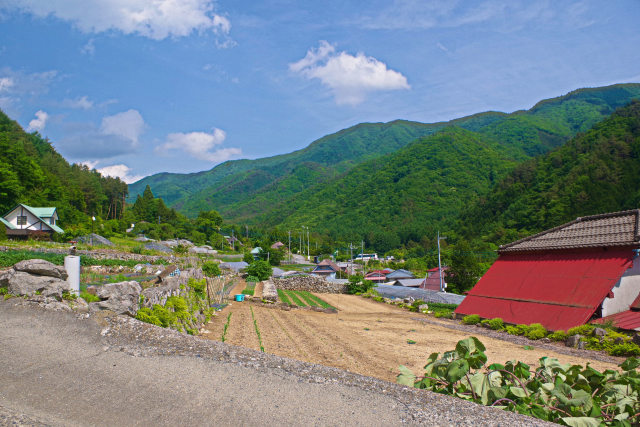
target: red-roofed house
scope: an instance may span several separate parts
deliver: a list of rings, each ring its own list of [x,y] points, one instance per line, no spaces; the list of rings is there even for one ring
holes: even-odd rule
[[[446,272],[448,269],[448,267],[442,267],[441,273],[437,267],[429,270],[427,277],[420,286],[420,288],[429,290],[440,291],[444,291],[446,288]],[[441,283],[440,279],[442,273],[442,285],[443,289],[441,289]]]
[[[516,324],[542,323],[549,330],[564,330],[584,324],[593,318],[620,319],[625,315],[625,328],[632,329],[640,328],[640,311],[635,311],[632,305],[640,293],[640,259],[638,253],[640,246],[640,210],[632,210],[584,217],[560,226],[503,246],[499,250],[499,258],[468,294],[456,310],[459,314],[477,314],[485,318],[501,318],[506,322]]]
[[[364,278],[373,282],[378,283],[382,283],[386,281],[386,275],[388,274],[388,270],[375,270],[366,274]]]

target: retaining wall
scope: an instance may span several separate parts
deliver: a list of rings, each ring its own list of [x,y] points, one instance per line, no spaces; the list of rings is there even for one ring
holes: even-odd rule
[[[273,279],[273,281],[278,289],[289,290],[300,290],[318,293],[346,293],[347,289],[347,285],[328,282],[323,278],[315,276],[296,276],[287,278]]]

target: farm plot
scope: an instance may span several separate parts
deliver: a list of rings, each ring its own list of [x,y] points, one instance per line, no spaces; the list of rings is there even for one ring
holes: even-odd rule
[[[296,305],[300,307],[311,306],[309,307],[331,308],[335,308],[329,304],[325,301],[319,297],[309,292],[305,291],[299,291],[283,290],[279,289],[278,292],[279,299],[283,302],[289,304]]]
[[[416,372],[420,372],[429,354],[453,349],[458,341],[469,336],[463,332],[418,321],[419,314],[411,313],[396,307],[349,295],[321,294],[321,298],[328,304],[338,309],[338,313],[332,314],[303,310],[286,311],[244,303],[233,303],[207,325],[203,337],[219,341],[229,312],[233,312],[225,339],[226,343],[252,348],[259,351],[262,345],[265,352],[291,358],[334,367],[394,382],[399,365],[404,365]],[[583,358],[568,356],[544,349],[528,350],[519,345],[478,335],[487,348],[489,363],[518,359],[533,366],[541,356],[557,357],[562,363],[590,364],[597,369],[615,368],[615,365]],[[256,323],[260,333],[260,338],[256,332]]]

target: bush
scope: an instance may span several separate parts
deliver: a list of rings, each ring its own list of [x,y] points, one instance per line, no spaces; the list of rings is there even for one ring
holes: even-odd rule
[[[142,254],[145,248],[144,249],[144,245],[137,245],[133,247],[132,247],[130,251],[135,254]]]
[[[259,260],[260,261],[255,261],[249,265],[246,269],[247,275],[256,277],[260,280],[267,280],[272,274],[273,269],[269,263],[265,261]]]
[[[531,324],[528,329],[525,333],[526,337],[532,340],[537,340],[543,338],[547,335],[547,331],[545,327],[538,323],[534,323],[536,324]]]
[[[591,334],[595,328],[594,326],[589,324],[579,326],[575,327],[568,330],[567,333],[569,336],[576,335],[581,335],[586,336]]]
[[[566,341],[568,334],[562,330],[558,330],[548,335],[548,338],[554,341]]]
[[[634,343],[626,342],[628,343],[617,344],[613,345],[611,349],[606,352],[613,356],[640,356],[640,347]]]
[[[438,311],[434,311],[434,317],[439,318],[446,318],[451,319],[453,314],[453,312],[452,311],[444,310],[440,310]]]
[[[1,226],[0,224],[0,241],[4,241],[7,240],[6,229],[6,228],[3,223]]]
[[[480,322],[481,319],[479,315],[475,314],[466,316],[462,319],[462,323],[466,325],[474,325]]]
[[[208,261],[204,263],[203,262],[202,269],[204,274],[208,277],[213,277],[221,275],[221,271],[217,263],[216,263],[212,261]]]
[[[359,275],[354,275],[349,278],[349,282],[347,285],[347,294],[365,293],[371,290],[376,285],[372,281],[364,280],[363,276]]]
[[[495,318],[493,319],[488,319],[482,320],[481,324],[485,324],[488,325],[490,329],[495,330],[503,330],[504,328],[504,323],[502,319],[500,318]]]
[[[248,277],[244,280],[247,282],[258,282],[261,280],[257,277],[253,276],[249,275],[251,276],[246,276]]]

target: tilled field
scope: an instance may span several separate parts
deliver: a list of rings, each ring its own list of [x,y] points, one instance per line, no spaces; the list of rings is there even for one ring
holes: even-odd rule
[[[260,333],[265,352],[304,361],[340,368],[352,372],[387,380],[394,381],[401,363],[419,373],[430,353],[452,350],[458,340],[468,337],[470,333],[418,321],[420,315],[389,305],[379,303],[356,296],[335,294],[317,294],[324,300],[339,310],[335,315],[303,310],[286,311],[245,303],[234,302],[209,323],[203,337],[220,341],[229,311],[233,313],[229,324],[225,343],[259,349],[259,344],[251,312],[252,308]],[[591,364],[596,369],[615,368],[615,364],[560,354],[548,349],[525,350],[522,345],[484,336],[477,335],[486,346],[490,363],[517,359],[534,366],[541,356],[557,357],[563,363]],[[244,287],[239,285],[234,291],[240,292]],[[409,344],[406,340],[413,340],[416,344]]]

